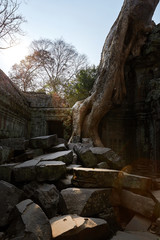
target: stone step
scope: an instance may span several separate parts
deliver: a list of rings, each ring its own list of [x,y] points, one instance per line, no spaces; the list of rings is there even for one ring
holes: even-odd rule
[[[91,188],[89,187],[98,188],[107,188],[111,187],[120,188],[134,189],[142,191],[147,191],[151,189],[151,184],[152,182],[150,178],[148,178],[136,175],[129,174],[122,171],[106,169],[102,169],[84,168],[74,168],[73,171],[73,179],[72,181],[74,186],[78,187]]]
[[[74,240],[81,239],[86,240],[90,239],[95,240],[102,240],[106,239],[109,232],[108,225],[106,221],[102,219],[96,218],[86,218],[80,217],[77,215],[64,215],[66,216],[55,217],[50,220],[51,227],[52,231],[52,235],[53,239],[64,240]]]

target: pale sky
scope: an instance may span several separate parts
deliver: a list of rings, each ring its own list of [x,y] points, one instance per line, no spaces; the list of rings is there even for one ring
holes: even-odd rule
[[[37,40],[41,38],[47,38],[53,40],[61,38],[75,47],[79,53],[87,55],[89,63],[97,65],[99,64],[101,52],[105,39],[110,29],[117,17],[123,3],[123,0],[23,0],[19,10],[19,12],[26,18],[27,22],[21,26],[26,35],[22,37],[19,45],[8,50],[4,50],[0,52],[0,68],[7,74],[13,64],[17,63],[24,58],[24,56],[28,54],[28,46],[33,40]],[[158,24],[160,22],[160,2],[154,14],[153,20]]]

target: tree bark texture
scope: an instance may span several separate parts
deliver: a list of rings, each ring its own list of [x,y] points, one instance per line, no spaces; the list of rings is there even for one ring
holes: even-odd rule
[[[129,55],[137,56],[140,54],[140,50],[146,39],[147,34],[150,32],[153,26],[152,17],[159,0],[124,0],[122,8],[117,19],[113,25],[105,41],[102,51],[99,69],[99,73],[94,85],[90,96],[84,100],[76,103],[73,108],[73,131],[71,139],[76,136],[78,140],[85,136],[92,139],[95,146],[103,146],[98,131],[99,123],[106,113],[117,104],[121,103],[126,93],[124,74],[124,69],[125,63]]]

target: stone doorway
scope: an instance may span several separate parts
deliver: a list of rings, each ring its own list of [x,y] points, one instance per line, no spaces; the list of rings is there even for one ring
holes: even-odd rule
[[[53,120],[51,121],[47,121],[47,123],[48,135],[57,134],[58,137],[63,138],[64,138],[64,130],[63,121]]]

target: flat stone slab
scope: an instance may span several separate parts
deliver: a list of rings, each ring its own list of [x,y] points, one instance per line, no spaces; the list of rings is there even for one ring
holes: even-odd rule
[[[80,168],[74,168],[73,171],[73,177],[72,182],[74,186],[78,187],[91,188],[89,187],[98,188],[107,188],[112,187],[119,188],[138,189],[136,190],[146,191],[150,190],[152,182],[150,178],[148,178],[136,175],[128,174],[124,172],[116,170],[104,169],[81,168]]]
[[[116,235],[117,236],[115,236],[110,240],[157,240],[160,238],[156,235],[152,234],[148,232],[126,232],[118,231]]]
[[[72,163],[73,157],[73,152],[70,150],[66,151],[62,151],[54,153],[45,154],[37,157],[34,159],[41,161],[61,161],[67,164],[67,165],[71,163]]]
[[[39,181],[55,181],[65,176],[66,172],[66,164],[64,162],[58,161],[40,161],[36,166],[36,179]]]
[[[105,238],[108,234],[108,226],[106,221],[102,219],[96,218],[83,218],[76,215],[67,215],[65,216],[55,217],[50,220],[51,227],[52,231],[52,235],[53,239],[70,239],[68,240],[74,239],[72,240],[81,239],[86,240],[90,239],[94,240],[101,239]]]
[[[122,190],[120,194],[120,202],[121,206],[139,214],[141,214],[141,215],[151,219],[153,218],[155,211],[156,204],[153,200],[152,198],[147,197],[137,194],[134,193],[126,190]]]
[[[65,151],[67,150],[66,145],[63,143],[59,144],[55,146],[54,146],[51,148],[50,148],[48,152],[53,153],[51,152]]]
[[[135,215],[127,225],[125,228],[125,231],[134,231],[147,232],[149,228],[151,225],[151,220],[140,215]]]
[[[37,137],[33,138],[30,139],[30,146],[33,148],[39,148],[46,149],[51,147],[55,145],[57,141],[57,136],[55,133],[54,135],[42,136]]]
[[[87,216],[89,217],[94,216],[100,213],[105,211],[108,208],[109,204],[109,198],[112,190],[110,189],[88,189],[72,188],[68,188],[63,190],[62,189],[61,193],[66,204],[67,209],[70,214],[75,214],[85,217],[83,216]]]
[[[33,159],[35,160],[30,160],[20,164],[16,165],[13,169],[13,176],[16,182],[26,182],[36,180],[36,166],[39,162],[39,160],[37,160]]]

